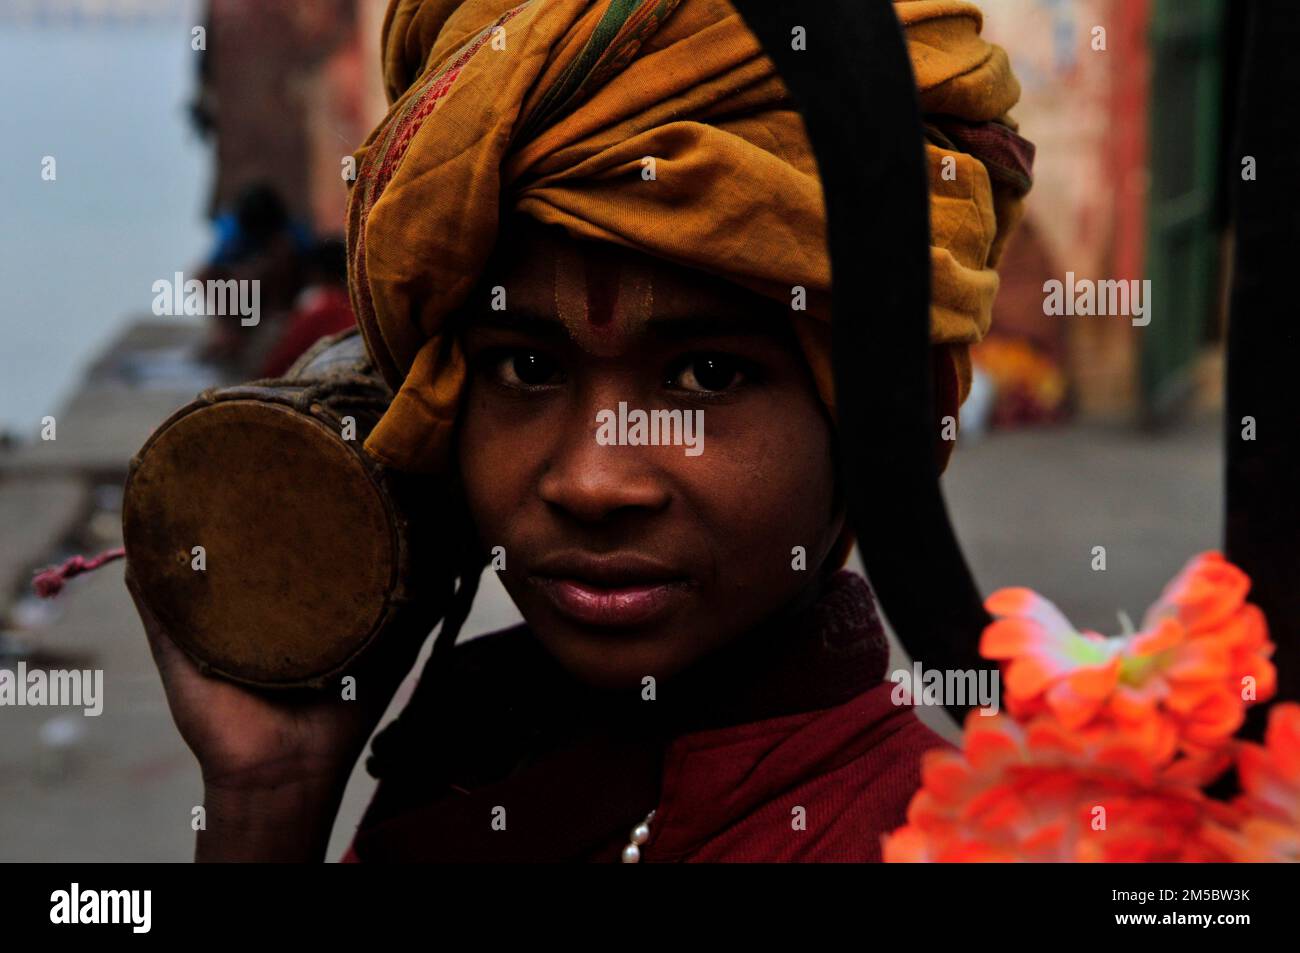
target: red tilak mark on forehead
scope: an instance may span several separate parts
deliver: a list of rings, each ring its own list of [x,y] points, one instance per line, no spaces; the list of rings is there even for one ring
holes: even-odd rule
[[[614,261],[597,262],[594,255],[584,256],[584,267],[587,291],[587,308],[589,324],[596,327],[604,327],[611,323],[618,300],[621,265]]]

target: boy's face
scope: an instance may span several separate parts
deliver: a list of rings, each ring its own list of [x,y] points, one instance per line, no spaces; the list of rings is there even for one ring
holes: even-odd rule
[[[504,547],[506,567],[499,577],[541,643],[570,671],[593,686],[640,688],[642,677],[668,678],[808,593],[844,522],[835,502],[831,429],[783,307],[739,288],[613,245],[575,242],[557,231],[529,228],[498,264],[488,286],[468,305],[461,337],[470,370],[457,453],[469,504],[484,547]],[[798,570],[795,546],[807,553]]]

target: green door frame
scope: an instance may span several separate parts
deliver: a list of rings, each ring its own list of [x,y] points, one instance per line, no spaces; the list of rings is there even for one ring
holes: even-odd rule
[[[1166,423],[1177,415],[1194,391],[1194,365],[1219,299],[1219,237],[1214,224],[1220,165],[1222,35],[1225,16],[1225,0],[1154,0],[1150,30],[1153,72],[1149,121],[1151,178],[1148,196],[1146,272],[1151,282],[1151,320],[1141,334],[1140,387],[1143,420],[1149,424]]]

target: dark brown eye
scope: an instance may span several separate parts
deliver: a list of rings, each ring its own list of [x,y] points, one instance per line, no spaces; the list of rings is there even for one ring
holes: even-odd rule
[[[680,369],[671,377],[671,384],[684,390],[698,392],[714,392],[723,391],[739,383],[743,378],[739,362],[724,355],[700,355],[691,358],[680,365]]]
[[[558,374],[558,369],[556,363],[543,355],[532,351],[521,350],[508,352],[500,357],[496,365],[496,373],[499,380],[507,386],[526,388],[543,386],[554,381]]]

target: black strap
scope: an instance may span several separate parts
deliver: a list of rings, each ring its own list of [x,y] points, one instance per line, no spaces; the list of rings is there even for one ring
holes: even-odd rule
[[[1235,148],[1229,150],[1226,172],[1234,183],[1235,249],[1227,354],[1226,451],[1226,555],[1253,578],[1251,600],[1264,610],[1277,649],[1273,659],[1278,669],[1278,700],[1300,700],[1300,446],[1300,394],[1296,385],[1300,330],[1297,325],[1293,274],[1300,255],[1300,213],[1297,209],[1293,171],[1300,148],[1300,110],[1278,96],[1293,85],[1293,52],[1300,43],[1300,8],[1288,0],[1260,0],[1240,10],[1247,19]],[[1245,735],[1258,738],[1263,732],[1265,709],[1261,706],[1250,710]],[[1242,180],[1242,159],[1255,157],[1256,179]],[[1245,417],[1254,418],[1254,439],[1243,439]]]
[[[842,466],[852,521],[867,572],[886,615],[907,651],[929,669],[993,669],[978,654],[978,637],[989,620],[947,515],[934,454],[936,418],[931,375],[929,197],[920,112],[911,64],[898,19],[889,0],[820,0],[816,3],[784,4],[735,0],[735,5],[774,62],[801,110],[815,152],[826,200],[833,283],[833,364]],[[804,28],[807,50],[792,48],[795,27]],[[948,706],[955,718],[964,716],[965,706]]]

